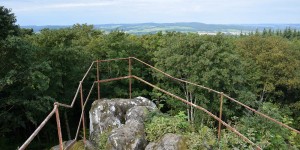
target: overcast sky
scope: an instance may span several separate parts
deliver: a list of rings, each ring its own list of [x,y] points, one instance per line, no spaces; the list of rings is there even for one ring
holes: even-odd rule
[[[0,4],[8,8],[11,8],[17,18],[17,23],[21,25],[71,25],[77,23],[99,24],[122,23],[134,23],[155,22],[159,23],[182,22],[197,22],[217,24],[250,24],[273,23],[300,23],[300,0],[0,0]]]

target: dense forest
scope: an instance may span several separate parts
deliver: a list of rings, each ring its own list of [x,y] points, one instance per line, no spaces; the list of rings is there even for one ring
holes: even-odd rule
[[[165,32],[143,35],[133,35],[117,30],[107,33],[103,31],[94,29],[92,25],[76,24],[69,28],[52,30],[44,29],[39,33],[35,33],[30,29],[24,29],[16,25],[16,16],[8,9],[0,5],[0,117],[0,141],[1,149],[15,149],[23,143],[43,120],[53,107],[55,101],[69,104],[72,100],[79,82],[93,60],[102,59],[130,57],[136,57],[162,70],[175,77],[203,85],[225,93],[245,104],[278,120],[300,131],[300,32],[291,28],[281,31],[267,30],[243,34],[237,36],[220,34],[214,35],[199,35],[195,33]],[[143,96],[155,101],[161,110],[170,116],[164,119],[157,117],[147,127],[154,128],[158,132],[163,129],[157,129],[157,124],[161,124],[161,128],[175,123],[186,122],[194,128],[195,132],[189,132],[194,139],[194,149],[200,149],[196,139],[205,140],[211,145],[215,144],[217,123],[214,119],[199,110],[194,109],[137,81],[133,81],[133,96]],[[258,116],[236,104],[224,99],[223,110],[223,120],[228,123],[264,149],[300,149],[300,135],[283,128],[278,125]],[[219,96],[192,86],[176,82],[148,69],[141,64],[133,63],[133,74],[138,76],[209,110],[215,115],[219,115]],[[35,139],[29,148],[34,149],[49,148],[57,143],[56,121],[52,119],[44,128]],[[74,104],[78,109],[60,109],[64,140],[67,140],[74,136],[79,117],[80,109],[79,103]],[[101,84],[101,97],[128,97],[128,80]],[[121,62],[101,64],[101,79],[127,75],[128,65]],[[221,147],[230,149],[237,148],[244,149],[248,145],[224,127],[222,134]],[[89,76],[85,89],[89,89],[90,85],[96,78],[95,74]],[[158,133],[149,133],[154,140]],[[67,134],[67,128],[72,131]]]

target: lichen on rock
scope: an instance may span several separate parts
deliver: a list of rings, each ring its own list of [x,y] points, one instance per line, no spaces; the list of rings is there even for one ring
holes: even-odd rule
[[[171,133],[168,133],[164,135],[159,141],[155,143],[153,142],[149,143],[145,149],[146,150],[187,150],[187,146],[185,140],[185,138],[183,136]]]
[[[124,149],[133,150],[137,150],[144,149],[147,144],[145,137],[144,125],[144,121],[148,113],[152,111],[156,111],[157,109],[156,105],[151,101],[143,97],[139,97],[132,99],[103,99],[95,101],[92,105],[92,107],[89,113],[90,121],[90,139],[97,147],[99,146],[103,147],[103,144],[105,144],[106,149],[115,150]],[[100,134],[109,132],[107,143],[99,143],[100,139]]]

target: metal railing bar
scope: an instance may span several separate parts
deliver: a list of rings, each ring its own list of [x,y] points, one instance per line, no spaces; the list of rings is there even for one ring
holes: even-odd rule
[[[65,145],[67,146],[63,149],[66,150],[67,150],[75,144],[76,140],[72,140],[72,141],[69,145]]]
[[[83,134],[83,141],[85,145],[86,139],[85,134],[86,136],[85,131],[85,119],[84,115],[83,100],[83,93],[82,84],[82,80],[81,82],[80,95],[80,99],[81,107],[83,114],[81,115],[83,122],[82,120]]]
[[[182,101],[183,102],[187,104],[203,111],[212,117],[216,120],[220,122],[230,130],[239,136],[245,141],[255,146],[256,146],[257,149],[262,149],[254,143],[242,134],[239,132],[234,128],[229,125],[223,121],[221,120],[216,116],[204,108],[187,101],[187,100],[184,99],[176,95],[162,89],[142,79],[136,76],[131,76],[134,78],[154,88],[164,93],[177,99]]]
[[[82,119],[83,113],[85,109],[85,107],[87,103],[87,101],[88,101],[93,89],[96,82],[93,82],[93,83],[89,91],[88,96],[87,96],[83,106],[83,108],[81,112],[81,116],[79,122],[79,123],[76,134],[75,139],[76,140],[77,140],[80,127],[80,126]]]
[[[55,104],[53,109],[43,121],[38,127],[31,135],[24,143],[19,149],[20,150],[24,150],[30,143],[39,132],[45,125],[51,117],[52,117],[56,110],[58,106],[56,105]]]
[[[55,112],[55,110],[56,110],[58,106],[60,106],[68,108],[72,108],[78,95],[82,82],[86,77],[93,65],[95,61],[93,61],[89,68],[86,72],[84,76],[80,82],[79,83],[77,90],[73,99],[71,105],[64,104],[57,102],[54,103],[54,107],[53,109],[44,120],[39,126],[31,135],[23,144],[19,149],[20,150],[24,150],[30,143],[33,139],[39,132],[44,126],[52,116]]]
[[[168,77],[177,81],[183,82],[186,83],[199,87],[203,89],[205,89],[209,91],[215,92],[215,93],[219,94],[222,92],[217,91],[207,87],[200,85],[187,81],[185,81],[185,80],[174,77],[169,74],[162,71],[163,70],[158,69],[155,67],[141,60],[134,57],[129,57],[133,59],[134,59],[147,66],[163,74]]]
[[[107,62],[119,60],[128,60],[130,58],[128,57],[126,58],[117,58],[113,59],[99,60],[96,61],[100,62]]]
[[[132,77],[130,76],[123,76],[125,77],[121,77],[115,78],[107,79],[96,81],[95,81],[91,87],[87,97],[83,106],[83,111],[82,109],[81,116],[79,122],[79,124],[77,128],[76,137],[75,135],[75,140],[77,140],[79,131],[80,130],[80,126],[82,119],[83,113],[85,109],[86,104],[89,99],[91,93],[94,87],[95,83],[101,82],[100,83],[112,81],[125,79],[130,78]]]
[[[58,106],[66,107],[71,109],[74,105],[75,101],[77,98],[79,91],[82,86],[82,82],[83,82],[90,71],[95,62],[99,63],[100,62],[108,62],[118,60],[129,60],[129,70],[130,72],[131,71],[130,64],[131,66],[131,59],[134,59],[143,64],[153,69],[174,80],[196,86],[197,87],[208,90],[209,92],[213,92],[223,96],[236,103],[255,113],[280,125],[299,134],[300,134],[300,131],[297,130],[279,121],[254,109],[223,93],[201,85],[171,76],[170,74],[166,73],[159,69],[141,60],[134,57],[130,57],[126,58],[120,58],[103,60],[99,60],[93,61],[88,69],[79,83],[77,90],[72,101],[71,105],[64,104],[57,102],[54,103],[54,107],[53,109],[39,126],[32,134],[24,143],[19,149],[24,150],[44,126],[58,109]],[[204,108],[187,101],[186,100],[160,88],[136,76],[131,75],[131,73],[127,76],[107,79],[94,81],[85,102],[84,103],[79,123],[76,134],[75,139],[73,143],[77,140],[79,130],[86,104],[94,87],[95,83],[101,83],[113,81],[117,80],[128,79],[134,78],[154,88],[175,98],[178,99],[187,104],[203,111],[212,117],[217,120],[225,126],[230,130],[235,133],[239,136],[245,141],[256,146],[258,150],[262,148],[256,145],[246,137],[237,131],[237,130],[226,123],[220,118],[216,116]]]
[[[57,109],[55,111],[56,117],[57,129],[59,141],[59,149],[62,150],[63,150],[63,146],[64,148],[63,143],[62,134],[61,130],[61,126],[59,112],[58,106]]]
[[[90,71],[90,70],[96,61],[93,61],[92,63],[84,75],[81,81],[83,82],[87,75]]]
[[[131,74],[132,76],[132,70],[131,72],[132,68],[131,70],[132,67],[131,62],[131,58],[129,58],[128,61],[128,76],[130,76],[129,81],[129,97],[131,100],[132,96],[132,81],[131,78],[132,80]]]
[[[99,67],[100,63],[97,61],[96,66],[97,64],[96,68],[96,72],[97,78],[96,77],[97,81],[100,80],[100,72]],[[98,81],[97,86],[97,94],[99,100],[100,98],[100,84]]]
[[[239,104],[240,105],[241,105],[247,109],[254,112],[254,113],[258,114],[263,117],[270,120],[271,121],[277,123],[277,124],[282,126],[299,134],[300,134],[300,131],[297,130],[279,121],[278,121],[275,119],[256,110],[240,102],[233,98],[232,98],[229,96],[225,94],[224,93],[224,97],[225,97]]]
[[[79,81],[79,84],[74,97],[70,106],[73,107],[74,104],[79,92],[81,84],[80,86],[81,81],[80,83]]]
[[[131,76],[122,76],[124,77],[119,77],[115,78],[105,79],[97,81],[94,81],[98,83],[99,81],[99,83],[103,83],[107,82],[114,81],[118,80],[131,78]]]
[[[224,97],[228,98],[230,100],[235,102],[256,113],[263,117],[268,119],[282,126],[299,134],[300,134],[300,131],[297,130],[273,118],[269,116],[259,112],[252,108],[240,102],[229,96],[225,94],[224,93]],[[159,72],[172,79],[182,82],[190,84],[207,90],[210,91],[214,92],[220,95],[222,92],[217,91],[204,86],[200,85],[187,81],[174,77],[164,72],[163,71],[156,68],[146,63],[141,60],[134,57],[129,57],[136,60],[153,69]]]

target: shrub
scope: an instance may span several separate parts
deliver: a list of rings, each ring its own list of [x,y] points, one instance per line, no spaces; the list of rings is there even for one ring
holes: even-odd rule
[[[162,138],[166,133],[171,133],[178,134],[182,135],[187,143],[189,149],[198,150],[206,149],[210,149],[214,147],[216,143],[216,138],[214,135],[214,131],[208,127],[206,126],[202,126],[197,132],[187,120],[186,122],[187,116],[183,113],[185,112],[179,112],[176,116],[172,117],[172,116],[165,115],[156,113],[156,115],[151,114],[149,115],[154,117],[148,119],[145,124],[146,128],[146,139],[151,142],[155,142]]]
[[[147,133],[146,139],[151,142],[157,141],[167,133],[182,134],[187,132],[191,129],[191,125],[185,120],[186,118],[184,117],[186,117],[183,112],[180,112],[179,114],[174,117],[169,116],[160,114],[155,116],[150,119],[148,119],[145,125],[146,129],[146,135]]]

